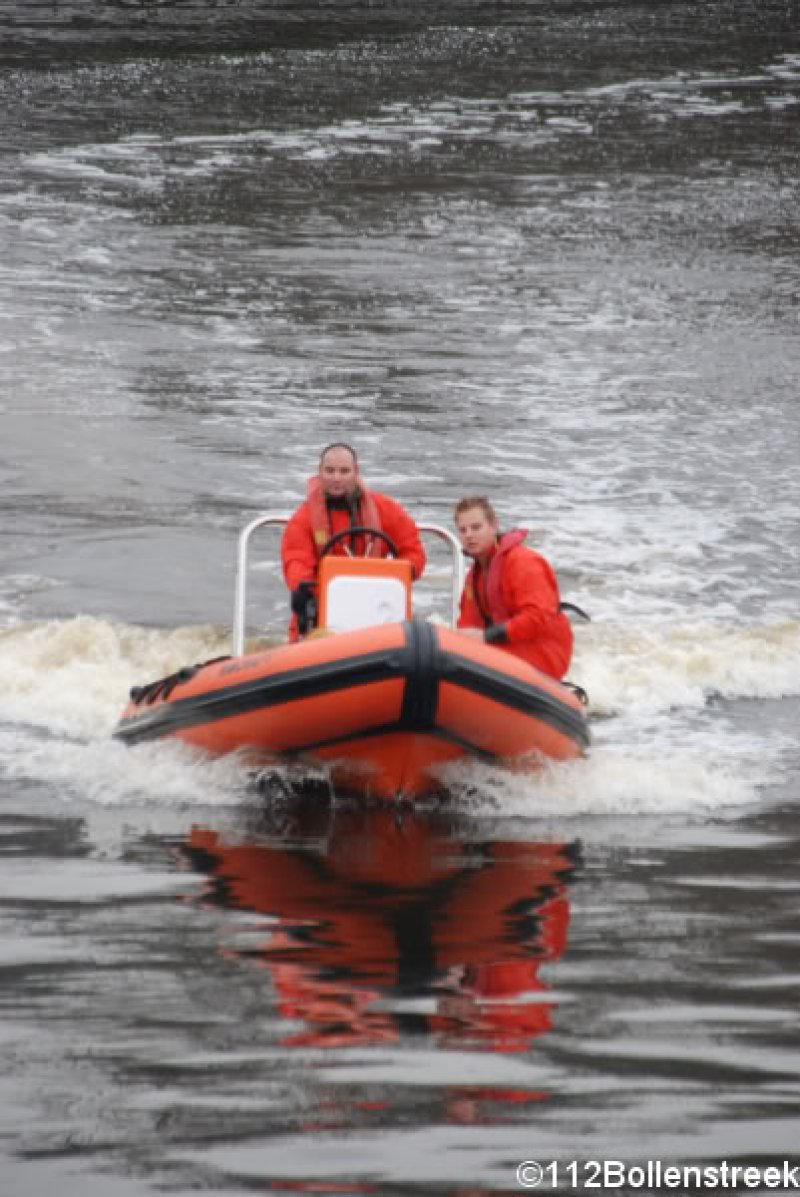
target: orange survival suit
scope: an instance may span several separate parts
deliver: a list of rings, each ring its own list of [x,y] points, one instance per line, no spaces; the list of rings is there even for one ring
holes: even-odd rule
[[[568,618],[560,609],[560,595],[554,571],[542,556],[523,544],[528,532],[517,529],[501,535],[485,569],[475,562],[468,574],[462,596],[458,627],[484,629],[485,641],[509,652],[558,680],[566,674],[572,657],[573,635]]]
[[[301,583],[310,582],[316,577],[320,551],[334,534],[352,527],[367,527],[377,529],[390,537],[396,546],[399,558],[410,561],[415,581],[422,575],[427,560],[415,522],[402,505],[388,496],[367,489],[360,480],[355,494],[349,499],[326,500],[319,477],[315,475],[309,479],[306,499],[290,519],[284,531],[281,546],[281,555],[285,582],[293,593]],[[382,538],[357,536],[352,538],[345,537],[330,551],[335,555],[386,557],[390,551]],[[297,639],[297,619],[293,616],[290,628],[290,639]]]

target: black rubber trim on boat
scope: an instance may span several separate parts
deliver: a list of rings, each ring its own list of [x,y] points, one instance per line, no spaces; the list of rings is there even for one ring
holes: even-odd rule
[[[425,620],[414,619],[404,624],[409,664],[399,725],[401,730],[424,731],[433,728],[438,703],[441,663],[435,628]]]
[[[585,747],[589,746],[591,737],[587,723],[582,711],[575,710],[555,696],[533,684],[509,676],[488,666],[448,653],[444,655],[442,678],[448,682],[541,720]]]
[[[225,686],[205,693],[164,703],[150,710],[126,718],[114,732],[114,738],[133,743],[161,737],[182,729],[224,719],[233,716],[343,689],[403,677],[409,670],[409,649],[405,647],[388,649],[363,655],[355,659],[337,660],[286,672],[248,682]]]
[[[421,729],[411,729],[399,722],[377,725],[373,727],[347,733],[340,736],[318,741],[310,742],[298,748],[282,750],[279,755],[283,758],[299,758],[308,753],[401,732]],[[497,754],[478,747],[465,738],[446,730],[433,725],[421,732],[433,738],[457,745],[483,760],[489,762],[498,760]]]

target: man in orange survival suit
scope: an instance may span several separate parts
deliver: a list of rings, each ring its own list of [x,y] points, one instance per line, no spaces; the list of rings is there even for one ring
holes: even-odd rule
[[[399,558],[410,561],[415,581],[422,575],[427,560],[414,520],[399,503],[387,496],[368,489],[360,477],[355,449],[345,443],[337,442],[326,447],[321,453],[318,473],[309,479],[306,499],[291,518],[284,532],[281,548],[284,576],[291,593],[292,618],[289,631],[290,640],[295,640],[313,626],[310,601],[321,550],[332,536],[351,527],[367,527],[385,533],[395,544]],[[387,543],[380,537],[344,537],[331,551],[338,555],[382,557],[390,553]]]
[[[501,534],[494,509],[484,496],[472,496],[460,500],[455,509],[455,521],[463,549],[474,561],[462,594],[458,628],[522,659],[549,676],[559,679],[565,675],[571,661],[573,637],[570,621],[560,608],[560,596],[555,574],[546,559],[524,544],[528,532],[518,529]]]

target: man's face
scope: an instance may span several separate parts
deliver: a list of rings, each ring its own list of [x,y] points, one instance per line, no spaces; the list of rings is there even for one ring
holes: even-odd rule
[[[323,491],[326,495],[333,498],[350,497],[355,491],[357,484],[357,474],[355,461],[350,453],[346,449],[340,448],[327,450],[320,464],[319,474]]]
[[[465,510],[460,513],[457,520],[457,529],[462,547],[469,556],[479,559],[485,556],[491,549],[494,544],[498,534],[497,525],[489,519],[482,507],[473,507]]]

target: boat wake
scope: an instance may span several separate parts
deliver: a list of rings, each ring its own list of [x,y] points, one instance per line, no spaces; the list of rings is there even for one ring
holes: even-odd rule
[[[588,759],[545,766],[534,776],[476,762],[447,766],[442,779],[461,807],[477,816],[605,815],[677,811],[704,812],[741,809],[778,781],[796,751],[789,727],[773,717],[778,701],[800,695],[800,622],[790,621],[754,626],[687,621],[635,629],[608,623],[579,628],[571,678],[588,689],[595,742]],[[212,760],[176,742],[147,743],[131,748],[110,739],[131,686],[228,651],[227,631],[209,624],[160,630],[87,617],[12,625],[0,632],[0,666],[5,683],[0,699],[0,775],[12,781],[57,785],[65,801],[87,801],[99,805],[232,806],[253,797],[253,768],[237,754]],[[318,772],[276,765],[267,788],[273,797],[319,777]]]

